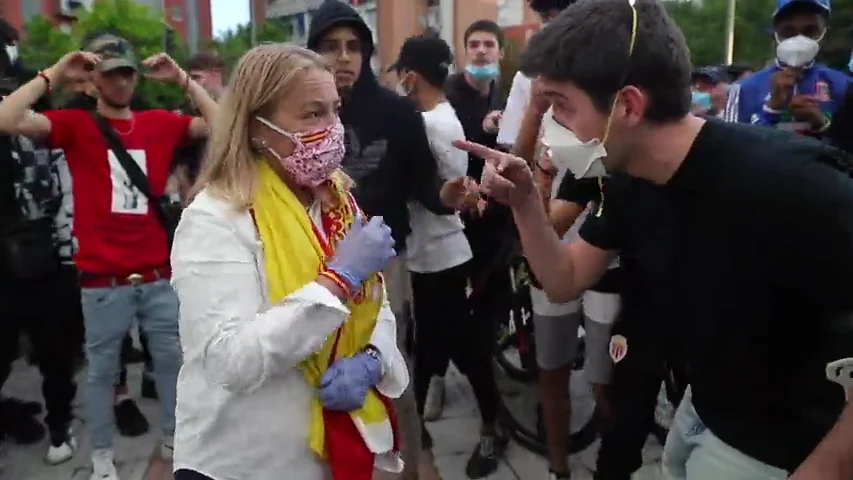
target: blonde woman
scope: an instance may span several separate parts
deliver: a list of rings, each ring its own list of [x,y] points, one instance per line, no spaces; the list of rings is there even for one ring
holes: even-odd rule
[[[344,153],[343,128],[336,112],[340,102],[333,77],[321,56],[291,44],[267,44],[252,49],[240,61],[221,107],[221,116],[214,125],[200,184],[203,188],[183,214],[172,253],[173,283],[180,300],[184,365],[179,376],[174,465],[177,480],[371,479],[373,467],[400,471],[389,399],[399,397],[408,385],[408,371],[397,347],[395,321],[386,299],[382,277],[378,273],[395,254],[390,231],[379,216],[367,221],[349,193],[347,180],[338,168]]]

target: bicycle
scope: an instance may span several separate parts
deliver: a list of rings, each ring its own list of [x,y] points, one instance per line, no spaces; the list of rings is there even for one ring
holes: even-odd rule
[[[495,357],[497,381],[503,397],[502,422],[517,442],[528,450],[541,455],[548,455],[544,422],[536,388],[538,375],[536,360],[531,301],[529,293],[530,283],[526,262],[520,258],[513,261],[509,271],[514,290],[510,313],[499,330]],[[569,391],[572,406],[570,423],[569,453],[575,453],[586,449],[597,439],[600,421],[590,384],[586,381],[584,369],[585,347],[583,332],[581,328],[577,355],[573,363]],[[671,417],[683,394],[683,387],[679,384],[677,376],[671,372],[662,384],[656,415],[656,421],[651,433],[663,445],[667,435]]]

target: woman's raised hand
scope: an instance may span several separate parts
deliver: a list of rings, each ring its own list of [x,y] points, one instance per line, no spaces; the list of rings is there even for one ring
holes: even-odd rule
[[[351,229],[343,239],[338,242],[335,255],[327,263],[327,267],[339,275],[353,291],[357,291],[363,282],[373,274],[382,271],[390,259],[396,255],[394,248],[394,240],[391,234],[391,229],[384,223],[383,216],[373,217],[366,225],[362,217],[358,215]]]

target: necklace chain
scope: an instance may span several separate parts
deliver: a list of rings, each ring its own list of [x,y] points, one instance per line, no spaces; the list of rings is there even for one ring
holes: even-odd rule
[[[131,117],[130,122],[130,128],[125,132],[120,131],[119,129],[114,127],[117,133],[121,136],[127,136],[131,134],[134,131],[135,127],[135,117]]]

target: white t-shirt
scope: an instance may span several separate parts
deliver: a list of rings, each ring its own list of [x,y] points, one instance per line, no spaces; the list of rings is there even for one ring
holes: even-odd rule
[[[532,80],[520,72],[517,72],[514,77],[507,101],[506,108],[504,109],[497,138],[497,143],[503,145],[513,145],[518,135],[524,114],[530,101],[532,86]]]
[[[442,271],[462,264],[472,259],[472,252],[464,233],[464,226],[458,214],[446,215],[437,215],[429,211],[420,202],[409,202],[411,232],[407,239],[407,266],[410,271],[420,273],[429,273]],[[445,101],[423,115],[427,135],[433,155],[436,161],[439,175],[447,180],[466,175],[468,164],[468,154],[452,145],[453,140],[465,139],[464,130],[449,102]]]

